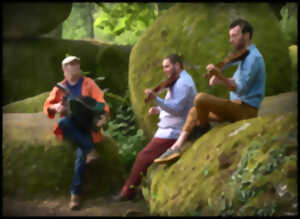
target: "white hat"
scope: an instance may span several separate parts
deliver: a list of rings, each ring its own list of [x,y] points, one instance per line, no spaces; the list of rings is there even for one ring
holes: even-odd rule
[[[62,65],[64,65],[73,61],[76,60],[80,61],[80,58],[79,58],[75,56],[70,56],[66,57],[62,62]]]

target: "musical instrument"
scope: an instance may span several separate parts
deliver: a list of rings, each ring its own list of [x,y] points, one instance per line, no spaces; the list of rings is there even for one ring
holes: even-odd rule
[[[167,78],[167,79],[160,82],[158,86],[153,89],[153,91],[157,93],[158,92],[166,88],[170,87],[176,82],[179,77],[179,74],[172,74],[171,77]],[[149,101],[151,99],[151,95],[145,96],[145,100],[144,98],[145,103]]]
[[[66,107],[66,109],[64,115],[67,116],[73,120],[78,128],[83,131],[88,131],[93,130],[91,131],[97,132],[99,129],[99,127],[96,127],[101,115],[105,114],[104,108],[105,104],[101,102],[99,102],[93,98],[89,96],[80,96],[74,97],[71,92],[67,87],[60,83],[58,83],[55,85],[66,93],[66,94],[63,98],[62,105]]]
[[[249,51],[245,48],[243,48],[243,49],[236,53],[232,53],[232,52],[227,55],[224,60],[216,65],[216,67],[222,71],[229,67],[230,66],[234,63],[238,61],[244,60],[247,56],[249,53]],[[207,73],[203,76],[207,79],[213,75],[215,70],[213,70]]]

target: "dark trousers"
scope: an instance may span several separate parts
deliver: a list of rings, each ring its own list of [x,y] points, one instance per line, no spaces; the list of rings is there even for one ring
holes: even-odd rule
[[[141,182],[142,176],[146,174],[147,168],[152,164],[153,160],[157,158],[175,143],[176,139],[151,138],[153,139],[146,145],[146,147],[141,151],[140,151],[131,170],[130,174],[122,188],[121,195],[126,197],[131,198],[135,196],[136,188]]]
[[[74,121],[67,117],[62,117],[59,121],[58,123],[60,128],[62,129],[64,137],[66,137],[78,145],[77,151],[76,154],[76,158],[74,168],[74,173],[70,190],[71,194],[79,194],[83,181],[86,163],[86,154],[92,151],[94,147],[92,136],[90,133],[80,131],[76,126],[74,122]]]

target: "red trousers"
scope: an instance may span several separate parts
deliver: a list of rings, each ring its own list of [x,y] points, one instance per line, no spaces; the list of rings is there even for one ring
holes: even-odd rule
[[[132,168],[130,174],[122,188],[121,195],[127,197],[127,198],[131,198],[135,196],[136,188],[141,182],[142,176],[146,174],[147,168],[152,164],[153,160],[157,158],[175,143],[176,139],[175,139],[153,138],[152,139],[146,146],[142,151],[140,151],[136,158],[136,159]]]

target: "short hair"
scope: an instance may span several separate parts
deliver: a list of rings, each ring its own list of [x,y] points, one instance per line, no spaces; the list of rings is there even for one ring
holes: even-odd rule
[[[182,56],[180,56],[177,54],[171,54],[165,58],[170,60],[170,61],[173,65],[177,63],[177,61],[180,65],[180,68],[183,69],[183,60]]]
[[[234,21],[230,24],[229,29],[231,29],[235,27],[236,26],[240,26],[241,30],[243,34],[248,33],[249,33],[249,37],[251,40],[253,33],[253,28],[251,24],[247,21],[243,19],[238,19]]]

